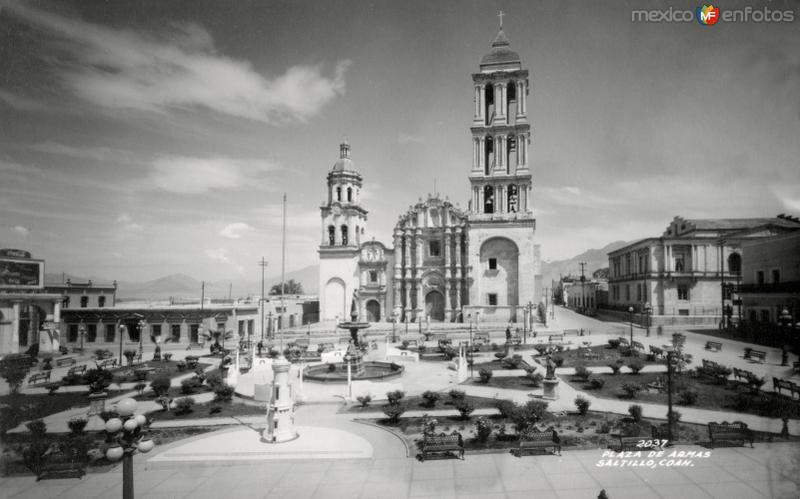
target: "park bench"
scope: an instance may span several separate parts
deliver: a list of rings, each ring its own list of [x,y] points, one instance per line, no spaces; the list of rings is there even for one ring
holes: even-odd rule
[[[650,344],[649,349],[649,350],[652,355],[657,358],[663,358],[665,354],[664,350],[658,347],[651,345]]]
[[[646,443],[652,440],[646,436],[625,436],[619,435],[618,438],[619,439],[618,452],[621,452],[626,450],[633,451],[641,450],[643,448],[650,448],[648,447],[643,447],[639,445],[642,441]]]
[[[752,372],[734,367],[733,370],[733,375],[736,380],[739,381],[747,382],[747,380],[755,376]]]
[[[84,363],[83,365],[70,367],[67,373],[67,376],[71,376],[84,375],[86,371],[87,367]]]
[[[629,342],[628,339],[623,337],[618,337],[620,346],[626,347],[629,346]]]
[[[474,334],[473,339],[474,342],[481,342],[485,344],[486,344],[490,343],[491,339],[490,340],[490,335],[487,331],[486,333],[478,333]]]
[[[555,455],[561,455],[561,450],[560,439],[555,430],[548,432],[540,432],[536,431],[525,433],[520,436],[518,449],[516,451],[516,456],[521,457],[524,452],[534,449],[546,449],[550,447],[554,448],[551,452]]]
[[[100,369],[104,369],[110,367],[116,367],[117,363],[117,362],[116,358],[110,358],[112,359],[108,359],[97,361],[95,362],[98,368]]]
[[[756,359],[760,362],[765,362],[766,356],[766,351],[755,350],[750,348],[745,348],[744,353],[744,359],[749,360],[756,360]]]
[[[578,329],[569,329],[567,330],[563,330],[563,336],[566,336],[572,334],[579,337],[580,333]]]
[[[752,449],[754,440],[753,432],[747,428],[745,423],[739,421],[731,423],[724,422],[720,423],[712,422],[708,423],[708,428],[711,447],[714,448],[718,442],[741,442],[742,445],[749,440]]]
[[[711,350],[716,352],[721,351],[722,347],[722,342],[707,341],[705,345],[705,349],[707,350]]]
[[[107,350],[104,350],[97,352],[95,356],[97,360],[102,360],[109,359],[113,357],[113,353],[111,351]]]
[[[50,371],[42,371],[44,372],[36,373],[29,377],[28,382],[29,385],[34,384],[41,382],[50,382]]]
[[[439,341],[448,340],[448,337],[446,333],[425,333],[427,340],[441,342]]]
[[[445,338],[443,339],[439,339],[438,342],[438,347],[439,351],[443,353],[452,348],[452,340],[448,339],[449,338]]]
[[[800,361],[794,361],[793,364],[793,372],[798,373],[800,373]]]
[[[549,335],[548,340],[549,343],[563,343],[564,339],[564,334],[559,334],[561,335]]]
[[[332,343],[325,342],[327,343],[320,343],[318,346],[318,351],[323,353],[328,352],[335,350],[335,345]]]
[[[440,434],[442,435],[425,435],[422,442],[421,453],[421,460],[424,461],[427,456],[431,454],[445,454],[449,455],[453,452],[457,452],[456,457],[463,460],[464,458],[464,445],[462,435],[457,432],[450,435]]]
[[[308,349],[310,344],[310,340],[307,338],[297,338],[293,343],[295,346],[301,349],[306,350]],[[291,343],[290,346],[291,348]]]
[[[57,367],[61,367],[69,365],[75,365],[77,360],[73,357],[62,357],[57,359],[56,358],[56,363]]]
[[[782,395],[782,390],[784,389],[789,391],[790,398],[794,398],[794,394],[797,393],[800,397],[800,385],[788,380],[779,379],[774,377],[773,380],[773,390],[777,392]]]
[[[37,481],[44,479],[59,478],[82,478],[85,474],[86,460],[79,448],[67,446],[56,451],[45,455],[37,473]]]

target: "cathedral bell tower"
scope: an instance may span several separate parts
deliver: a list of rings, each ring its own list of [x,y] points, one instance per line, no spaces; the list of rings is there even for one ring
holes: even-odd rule
[[[510,43],[503,30],[502,25],[491,44],[490,52],[481,59],[478,72],[472,75],[474,90],[474,115],[471,130],[473,154],[469,178],[471,189],[469,216],[469,263],[473,270],[469,288],[469,308],[465,307],[465,314],[479,312],[482,320],[522,320],[522,308],[534,299],[534,285],[533,281],[535,221],[532,206],[532,178],[529,164],[530,126],[528,119],[527,99],[529,91],[528,71],[522,68],[520,56],[510,48]]]
[[[320,321],[345,320],[345,314],[350,309],[353,291],[358,289],[358,259],[359,249],[364,236],[368,212],[359,204],[363,180],[350,158],[350,146],[346,140],[340,146],[339,157],[327,175],[327,201],[321,204],[321,243],[318,251],[320,256]]]

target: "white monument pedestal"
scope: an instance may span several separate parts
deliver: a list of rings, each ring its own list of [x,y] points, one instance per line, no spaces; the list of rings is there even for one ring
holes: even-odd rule
[[[559,379],[545,379],[541,382],[543,382],[544,391],[543,396],[544,399],[553,400],[558,400],[558,389]]]
[[[270,443],[277,443],[289,441],[298,437],[294,427],[294,402],[291,385],[289,383],[289,370],[291,365],[285,358],[281,357],[272,362],[272,367],[274,374],[270,399],[267,409],[267,427],[264,432],[264,440]]]

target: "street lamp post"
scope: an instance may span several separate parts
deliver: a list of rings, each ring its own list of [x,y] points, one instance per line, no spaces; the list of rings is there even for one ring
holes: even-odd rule
[[[116,411],[120,417],[109,419],[105,425],[105,429],[115,444],[106,451],[106,457],[113,462],[123,459],[123,499],[134,499],[133,467],[133,455],[137,450],[142,453],[147,453],[154,448],[154,441],[146,434],[150,424],[144,414],[134,414],[138,403],[133,398],[125,398],[116,404]]]
[[[631,305],[628,309],[629,313],[630,331],[630,347],[632,350],[633,346],[633,315],[634,309]]]
[[[668,428],[668,439],[671,444],[673,437],[672,429],[673,423],[672,396],[672,378],[673,372],[672,372],[675,350],[672,348],[668,348],[666,352],[667,366],[667,383],[668,405],[668,412],[667,416]]]
[[[140,320],[138,324],[139,336],[139,358],[141,359],[143,355],[143,336],[146,324],[144,320]]]
[[[649,337],[650,335],[650,316],[652,308],[651,307],[650,303],[649,302],[645,304],[646,324],[645,323],[646,329],[646,336]]]
[[[84,341],[86,333],[86,325],[82,322],[79,326],[78,330],[80,339],[80,352],[83,353],[84,351]]]
[[[469,341],[470,349],[471,351],[473,345],[472,328],[472,314],[468,312],[469,332]]]
[[[790,329],[793,323],[793,319],[787,308],[784,307],[781,312],[779,319],[781,327],[781,338],[782,360],[781,366],[788,366],[788,357],[787,342],[789,339],[791,329]]]

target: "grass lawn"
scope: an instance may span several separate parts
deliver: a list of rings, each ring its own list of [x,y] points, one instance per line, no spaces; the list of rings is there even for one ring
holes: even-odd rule
[[[4,434],[8,430],[14,428],[23,422],[41,418],[76,407],[85,407],[89,405],[88,393],[57,392],[52,395],[44,394],[24,394],[0,396],[0,434]],[[123,392],[107,391],[110,398]]]
[[[247,416],[258,415],[266,416],[266,404],[256,405],[247,404],[235,398],[230,402],[215,402],[213,401],[193,406],[192,411],[186,414],[178,415],[174,409],[167,411],[158,410],[148,413],[149,417],[156,421],[168,421],[186,419]],[[181,398],[186,395],[180,395]]]
[[[632,359],[637,358],[646,365],[663,364],[663,361],[655,361],[647,360],[647,355],[640,354],[636,357],[622,356],[619,350],[611,348],[608,344],[604,345],[598,345],[585,348],[566,350],[552,354],[554,358],[563,358],[565,362],[559,367],[575,367],[580,364],[589,367],[605,366],[620,359],[627,365]],[[580,356],[588,351],[598,355],[599,359],[586,359]],[[543,356],[538,357],[541,363],[544,363]]]
[[[685,373],[673,381],[673,403],[680,408],[681,402],[679,393],[687,389],[697,391],[697,399],[691,407],[739,412],[777,418],[778,400],[789,401],[788,397],[775,397],[772,393],[760,392],[754,395],[741,383],[730,381],[724,384],[716,384],[706,378],[694,378]],[[572,376],[562,376],[561,379],[577,389],[584,390],[600,398],[631,400],[631,403],[643,402],[667,404],[667,393],[646,389],[639,392],[633,400],[625,397],[621,388],[623,383],[635,383],[645,386],[659,378],[666,384],[666,373],[642,373],[638,375],[626,374],[613,375],[609,374],[591,375],[606,382],[600,390],[591,389],[587,383]],[[789,403],[795,418],[800,417],[800,402],[796,401]]]
[[[427,405],[427,401],[420,396],[408,396],[402,399],[402,402],[408,411],[415,410],[436,410],[451,409],[455,410],[452,399],[447,392],[438,392],[441,398],[432,406]],[[368,406],[363,408],[358,405],[347,407],[342,407],[338,413],[352,413],[354,414],[374,412],[382,410],[382,407],[388,403],[385,401],[371,402]],[[465,396],[466,399],[471,401],[476,409],[481,408],[494,408],[496,400],[492,398]]]
[[[485,386],[508,389],[512,389],[528,391],[541,387],[541,383],[535,384],[526,376],[493,376],[488,383],[484,383],[480,382],[476,373],[476,379],[465,383],[478,386]],[[541,374],[545,374],[542,371]]]

